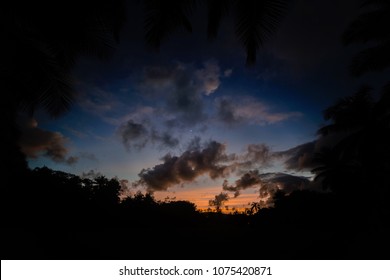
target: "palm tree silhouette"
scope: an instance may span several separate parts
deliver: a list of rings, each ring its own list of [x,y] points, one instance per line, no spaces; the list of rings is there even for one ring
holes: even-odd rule
[[[42,107],[51,117],[57,117],[68,110],[74,99],[74,93],[71,76],[71,71],[77,60],[81,55],[92,55],[100,57],[107,57],[111,51],[114,43],[118,36],[125,19],[124,1],[107,1],[103,0],[93,1],[33,1],[20,3],[19,1],[3,1],[0,13],[1,26],[3,31],[2,50],[0,54],[0,82],[3,98],[0,107],[2,119],[5,124],[5,134],[1,141],[2,146],[7,148],[0,169],[11,179],[15,174],[19,174],[28,167],[23,156],[18,147],[19,132],[16,122],[18,112],[22,110],[32,114],[37,107]]]
[[[375,102],[371,96],[369,87],[364,86],[355,94],[341,99],[334,105],[328,108],[324,112],[324,116],[326,120],[330,120],[331,123],[319,129],[318,133],[322,136],[326,136],[333,133],[345,133],[344,137],[332,147],[328,147],[316,155],[317,163],[323,164],[312,171],[316,173],[318,178],[322,177],[329,179],[330,174],[346,173],[348,169],[356,169],[352,172],[360,177],[368,171],[377,173],[379,170],[384,171],[384,162],[388,162],[388,145],[385,139],[388,139],[389,125],[389,108],[388,86],[384,87],[381,97]],[[362,173],[359,169],[367,170]],[[365,175],[370,177],[370,173]],[[378,161],[374,159],[383,159]],[[336,172],[340,168],[345,170],[340,170]]]
[[[229,11],[234,13],[235,26],[236,36],[242,44],[246,51],[247,57],[246,64],[251,65],[255,64],[257,51],[264,43],[277,29],[283,16],[287,10],[287,6],[288,0],[211,0],[207,1],[208,17],[208,22],[207,35],[210,40],[214,39],[217,35],[221,20],[227,15]],[[153,0],[145,0],[145,37],[148,44],[158,50],[165,39],[180,27],[191,33],[193,29],[189,18],[201,1],[189,0],[169,0],[165,1]]]
[[[55,117],[68,110],[74,98],[70,74],[76,60],[82,55],[94,55],[100,57],[105,57],[109,54],[123,24],[125,19],[124,8],[124,1],[117,1],[113,2],[101,0],[99,1],[57,1],[53,2],[37,1],[20,4],[16,1],[7,1],[3,3],[0,14],[5,37],[1,54],[1,85],[7,100],[6,108],[23,109],[32,112],[38,105],[42,106],[51,116]]]
[[[355,223],[365,218],[370,227],[381,228],[387,228],[390,210],[386,198],[390,193],[390,181],[387,175],[390,171],[390,119],[389,84],[383,88],[380,98],[377,101],[373,101],[368,87],[364,87],[353,96],[341,99],[333,106],[325,110],[325,117],[333,122],[318,131],[322,136],[341,132],[346,135],[339,141],[317,153],[314,158],[317,165],[312,171],[315,175],[315,180],[322,180],[323,189],[330,189],[338,198],[339,206],[356,218]]]
[[[374,43],[375,45],[367,48],[360,52],[354,57],[350,66],[351,73],[356,76],[359,76],[370,71],[380,71],[390,66],[390,5],[389,1],[383,0],[365,0],[361,7],[369,10],[363,13],[349,25],[343,35],[343,41],[345,45],[353,43]]]

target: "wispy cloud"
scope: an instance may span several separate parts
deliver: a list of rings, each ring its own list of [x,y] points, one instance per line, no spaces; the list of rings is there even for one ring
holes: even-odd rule
[[[216,99],[216,103],[217,115],[218,120],[224,123],[229,125],[242,124],[252,124],[263,125],[272,124],[286,120],[292,118],[301,117],[303,113],[297,112],[273,112],[269,106],[253,97],[248,96],[244,96],[237,100],[233,100],[232,98],[226,97]]]

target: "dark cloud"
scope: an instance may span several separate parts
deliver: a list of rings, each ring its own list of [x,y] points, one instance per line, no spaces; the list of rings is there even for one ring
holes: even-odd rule
[[[305,143],[292,148],[285,151],[277,152],[274,153],[274,156],[278,158],[285,158],[284,164],[287,169],[292,170],[301,171],[310,170],[314,168],[313,158],[317,141],[313,141],[311,142]]]
[[[228,185],[228,181],[226,179],[223,183],[223,189],[227,191],[234,192],[234,197],[236,197],[240,195],[240,191],[260,184],[261,183],[260,176],[258,170],[252,170],[242,175],[242,177],[236,181],[234,186],[230,186]]]
[[[300,190],[308,188],[310,184],[310,180],[306,177],[302,176],[297,176],[289,174],[283,173],[266,173],[260,175],[261,180],[266,184],[273,185],[278,188],[278,189],[283,191],[288,194],[295,190]]]
[[[126,179],[120,179],[119,182],[121,189],[122,190],[128,189],[129,187],[129,181]]]
[[[279,191],[281,191],[287,195],[291,193],[296,190],[302,190],[310,188],[311,182],[308,178],[301,176],[297,176],[289,174],[283,173],[266,173],[260,175],[261,183],[259,189],[259,195],[260,199],[263,203],[264,207],[268,207],[273,206],[273,201],[275,194]]]
[[[142,149],[147,143],[149,139],[149,133],[147,129],[143,124],[137,123],[132,120],[128,120],[127,122],[123,124],[119,127],[118,131],[122,139],[123,144],[129,149],[134,148]]]
[[[199,85],[199,91],[205,95],[209,95],[216,91],[220,85],[220,80],[221,72],[217,62],[213,60],[210,60],[203,63],[203,68],[199,69],[195,71],[196,78]],[[230,70],[226,70],[227,75],[223,74],[228,77],[232,73],[228,71]]]
[[[22,151],[27,157],[32,158],[36,158],[40,156],[45,156],[58,163],[73,164],[78,161],[78,157],[74,156],[68,156],[69,151],[66,146],[67,140],[62,134],[58,132],[54,132],[45,130],[38,127],[38,123],[33,119],[20,119],[19,124],[21,131],[21,137],[19,143]]]
[[[315,140],[310,142],[305,143],[284,151],[277,152],[273,152],[272,156],[277,159],[282,159],[287,170],[291,170],[298,171],[310,171],[315,168],[317,164],[315,160],[315,155],[320,152],[325,148],[332,148],[336,145],[343,139],[352,133],[344,130],[343,132],[333,132],[325,136],[321,136]]]
[[[81,178],[90,179],[94,179],[103,175],[99,172],[92,169],[86,172],[82,172],[81,176],[80,176]]]
[[[191,148],[186,151],[179,156],[173,156],[169,154],[165,155],[162,159],[163,163],[148,169],[143,169],[139,174],[140,179],[134,183],[135,187],[141,185],[146,187],[149,192],[165,190],[173,186],[193,181],[199,176],[207,174],[212,179],[223,177],[229,172],[229,165],[225,163],[230,160],[230,156],[225,153],[226,146],[215,141],[211,141],[200,146],[192,145]]]
[[[234,185],[230,185],[226,179],[223,183],[223,190],[231,192],[234,192],[234,197],[239,196],[241,191],[250,188],[257,188],[259,192],[259,196],[262,201],[267,205],[271,205],[273,196],[276,192],[280,190],[287,194],[288,194],[296,190],[301,190],[309,188],[311,182],[308,178],[300,176],[295,176],[290,174],[282,173],[266,173],[262,174],[257,170],[251,170],[242,175],[241,178],[235,181]]]
[[[65,161],[58,161],[61,162],[65,162],[67,164],[71,165],[77,163],[79,159],[79,157],[75,156],[70,156],[66,158]],[[50,154],[49,157],[51,156]],[[55,156],[57,156],[56,154]]]
[[[151,135],[151,141],[160,143],[160,147],[165,147],[172,148],[176,147],[179,143],[179,140],[170,134],[171,133],[165,132],[161,133],[155,130],[152,130]]]
[[[166,124],[172,126],[195,125],[203,121],[207,116],[204,109],[204,102],[203,97],[210,95],[216,91],[220,85],[220,79],[223,75],[216,61],[211,60],[205,62],[202,67],[197,69],[192,65],[178,63],[173,67],[150,66],[144,68],[143,77],[138,89],[142,92],[143,96],[158,97],[164,99],[162,116],[166,119]]]
[[[229,184],[228,180],[224,180],[222,187],[224,191],[233,192],[235,197],[239,196],[242,191],[249,188],[258,188],[261,199],[268,199],[278,190],[282,190],[288,194],[294,190],[307,188],[309,184],[308,178],[284,173],[266,173],[262,174],[260,170],[271,165],[275,159],[283,158],[292,170],[299,162],[303,167],[304,160],[308,158],[311,151],[315,142],[311,142],[282,152],[272,152],[268,146],[264,144],[250,144],[242,154],[227,154],[225,145],[215,141],[211,141],[207,143],[202,143],[200,137],[195,137],[188,143],[186,151],[179,156],[174,156],[170,154],[165,155],[162,159],[163,163],[157,165],[152,168],[144,169],[139,173],[140,179],[132,184],[135,186],[144,186],[149,191],[163,191],[167,190],[171,187],[195,181],[200,175],[208,175],[211,179],[224,178],[230,174],[235,174],[241,177],[232,184]]]
[[[226,193],[221,192],[220,194],[216,195],[215,194],[215,198],[211,200],[209,200],[209,206],[213,206],[219,209],[223,206],[224,202],[228,201],[229,199],[229,195]]]
[[[283,121],[295,117],[299,117],[303,115],[299,112],[272,112],[270,107],[266,104],[258,100],[253,97],[247,96],[241,96],[239,100],[234,100],[228,97],[217,98],[215,102],[216,102],[217,117],[219,121],[229,125],[233,125],[245,123],[247,124],[266,125],[275,123]]]
[[[235,124],[240,122],[240,120],[236,114],[235,114],[233,102],[225,98],[223,98],[217,100],[217,116],[219,120],[225,123],[230,124]]]
[[[152,128],[147,127],[147,123],[143,124],[136,122],[132,120],[128,120],[127,122],[123,124],[118,128],[118,132],[125,147],[130,150],[133,148],[140,149],[144,148],[148,143],[155,144],[159,145],[159,147],[164,148],[164,147],[173,148],[179,144],[179,140],[172,135],[168,132],[160,132]]]
[[[247,150],[243,157],[245,161],[251,162],[252,164],[255,163],[259,163],[263,165],[267,164],[270,160],[271,156],[270,148],[267,145],[263,144],[250,144],[247,146]]]
[[[267,145],[263,144],[248,144],[243,154],[235,155],[234,162],[231,166],[231,170],[235,172],[240,175],[246,172],[251,169],[257,168],[261,168],[269,166],[272,162],[273,156],[272,158],[272,153],[270,149]]]
[[[131,185],[127,179],[118,179],[118,181],[120,185],[120,199],[123,199],[132,195],[133,193],[133,191],[131,191]]]
[[[293,191],[309,189],[318,191],[318,188],[312,185],[312,181],[305,177],[301,176],[297,176],[289,174],[283,173],[267,173],[265,174],[261,174],[262,183],[259,189],[259,195],[260,199],[264,202],[264,207],[270,207],[274,205],[274,197],[277,192],[281,191],[285,194],[290,195]]]
[[[143,69],[143,77],[139,89],[143,92],[153,95],[170,94],[169,89],[172,93],[174,90],[191,89],[193,93],[200,94],[209,95],[216,91],[220,85],[220,78],[224,76],[228,77],[231,72],[228,68],[226,71],[227,75],[222,75],[218,62],[214,60],[210,60],[203,63],[203,67],[197,69],[192,65],[178,62],[176,65],[168,67],[158,66],[148,66]]]

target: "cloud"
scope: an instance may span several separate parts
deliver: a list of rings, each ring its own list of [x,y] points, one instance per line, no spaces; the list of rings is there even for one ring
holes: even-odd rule
[[[122,139],[122,141],[126,148],[130,149],[135,147],[136,148],[140,149],[144,147],[147,143],[149,139],[149,134],[148,130],[143,124],[137,123],[132,120],[128,120],[127,122],[123,124],[119,127],[118,131]]]
[[[229,199],[229,195],[226,193],[221,192],[220,194],[216,195],[215,194],[215,198],[211,200],[209,200],[209,206],[214,206],[218,209],[220,209],[222,205],[223,207],[224,202],[228,201]]]
[[[249,124],[264,125],[271,124],[279,122],[295,117],[300,117],[302,114],[299,112],[287,112],[277,113],[271,112],[270,108],[265,104],[259,101],[252,97],[246,96],[248,97],[242,97],[238,100],[233,100],[229,97],[225,97],[216,99],[216,103],[217,115],[218,120],[226,124],[231,125],[246,123]]]
[[[151,135],[151,141],[160,143],[160,147],[162,148],[163,147],[173,148],[179,145],[179,140],[167,132],[162,132],[162,133],[155,130],[152,130]]]
[[[61,134],[62,133],[49,131],[39,128],[36,120],[32,119],[21,119],[19,123],[21,131],[21,137],[19,143],[22,151],[27,157],[32,158],[37,158],[40,156],[45,156],[58,163],[63,163],[71,165],[78,161],[78,157],[74,156],[68,156],[68,149],[66,148],[66,144],[69,140]]]
[[[204,63],[204,68],[197,70],[195,73],[197,79],[199,84],[199,90],[206,95],[209,95],[216,91],[220,85],[220,69],[217,63],[216,62],[211,60]]]
[[[226,69],[224,72],[224,77],[230,77],[232,75],[233,71],[233,69]]]
[[[118,180],[120,187],[120,192],[119,196],[121,200],[133,195],[135,193],[130,189],[131,185],[127,179],[118,179]]]
[[[82,172],[81,176],[80,177],[84,179],[94,179],[103,175],[101,173],[96,171],[92,169],[86,172]]]
[[[301,171],[310,170],[314,168],[313,156],[315,151],[315,148],[317,141],[310,141],[312,142],[305,143],[292,148],[285,151],[277,152],[274,153],[274,156],[278,158],[285,158],[284,164],[287,169],[292,170]]]
[[[318,166],[315,160],[315,154],[322,151],[325,148],[332,148],[336,145],[343,139],[352,132],[348,132],[344,131],[340,132],[331,133],[325,136],[321,136],[317,139],[313,141],[305,143],[284,151],[275,152],[271,155],[275,158],[284,160],[284,164],[285,168],[289,170],[300,171],[310,171]]]
[[[218,99],[217,106],[217,115],[220,121],[221,121],[228,124],[234,124],[239,122],[238,116],[236,116],[235,111],[235,109],[232,101],[225,98],[221,99]]]
[[[129,112],[130,113],[126,113],[119,116],[109,116],[107,115],[102,118],[103,121],[110,124],[115,126],[119,126],[129,120],[131,120],[138,123],[145,123],[145,122],[149,123],[152,118],[160,113],[156,108],[149,106],[137,106],[130,108],[128,108],[124,106],[123,110],[120,111],[123,112]]]
[[[270,205],[273,197],[276,192],[280,190],[287,194],[289,194],[296,190],[301,190],[309,188],[311,182],[308,178],[301,176],[295,176],[290,174],[282,173],[266,173],[262,174],[257,170],[250,170],[242,175],[240,179],[236,180],[233,185],[229,185],[229,182],[225,179],[222,186],[224,190],[230,192],[234,192],[234,197],[238,197],[240,195],[241,191],[250,188],[257,188],[259,192],[260,199],[264,201],[266,205]]]
[[[147,123],[144,124],[138,123],[132,120],[128,120],[127,122],[122,124],[118,129],[118,133],[120,136],[123,143],[128,150],[135,148],[140,149],[144,148],[148,143],[157,144],[161,148],[167,147],[172,148],[176,147],[179,143],[178,139],[168,132],[160,132],[156,130],[152,127],[148,127]]]
[[[108,113],[113,111],[117,109],[120,103],[115,99],[113,94],[96,86],[85,83],[78,83],[77,87],[79,94],[77,99],[77,103],[81,108],[83,110],[94,115],[102,117]]]
[[[265,166],[269,164],[272,156],[270,148],[265,144],[250,144],[246,146],[246,151],[242,157],[244,161],[240,163],[241,167],[248,166],[246,167],[251,168],[255,165],[256,166]]]
[[[121,190],[125,190],[129,188],[129,181],[126,179],[120,179],[119,182],[121,189]]]
[[[199,124],[207,118],[205,107],[204,98],[214,93],[220,87],[222,74],[217,62],[212,59],[203,63],[203,67],[197,68],[190,64],[178,63],[172,67],[152,66],[145,67],[143,71],[143,75],[139,84],[138,89],[143,96],[147,98],[159,99],[162,101],[159,105],[159,115],[166,120],[166,123],[172,126],[186,126]]]
[[[245,151],[240,154],[230,154],[230,161],[232,162],[229,167],[231,171],[236,173],[237,175],[241,175],[251,169],[258,168],[256,169],[267,167],[271,165],[274,159],[273,154],[269,147],[267,145],[260,143],[262,144],[251,144],[247,145]]]
[[[140,179],[134,183],[134,186],[145,186],[149,192],[166,190],[171,187],[193,181],[198,177],[202,175],[207,175],[212,179],[226,176],[229,172],[229,165],[225,164],[232,158],[225,153],[226,146],[213,140],[200,146],[192,145],[183,153],[179,156],[173,156],[169,154],[165,155],[162,159],[163,163],[157,165],[152,168],[144,169],[138,174]]]
[[[267,184],[270,184],[275,185],[278,189],[283,191],[288,194],[295,190],[302,190],[308,188],[310,184],[310,180],[306,177],[302,176],[297,176],[289,174],[283,173],[266,173],[260,175],[261,180]]]
[[[234,192],[234,197],[238,197],[240,195],[240,191],[260,184],[261,182],[258,170],[252,170],[242,175],[242,177],[236,181],[234,186],[230,185],[228,185],[228,181],[224,179],[223,186],[223,190]]]

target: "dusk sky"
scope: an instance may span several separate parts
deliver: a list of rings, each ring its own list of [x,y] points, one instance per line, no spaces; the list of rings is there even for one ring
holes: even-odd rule
[[[23,123],[22,149],[28,155],[30,168],[44,166],[86,177],[101,174],[108,177],[117,177],[130,193],[150,191],[159,199],[167,197],[192,201],[200,208],[207,208],[211,199],[224,200],[227,206],[241,208],[253,201],[267,200],[268,195],[277,189],[289,190],[315,187],[310,181],[312,176],[309,166],[305,166],[305,151],[313,151],[317,137],[316,132],[324,122],[321,112],[340,98],[354,93],[367,80],[380,79],[385,73],[367,74],[358,79],[351,76],[347,65],[360,46],[343,46],[340,35],[360,11],[357,1],[323,1],[295,0],[282,22],[279,29],[260,49],[255,66],[245,66],[246,51],[236,39],[231,17],[223,19],[217,38],[213,42],[207,41],[205,7],[199,7],[192,18],[193,34],[179,30],[164,41],[158,53],[145,44],[144,36],[142,6],[135,4],[128,5],[126,22],[112,56],[108,59],[84,58],[78,61],[73,74],[77,97],[69,112],[57,119],[52,119],[39,110],[33,119]]]

